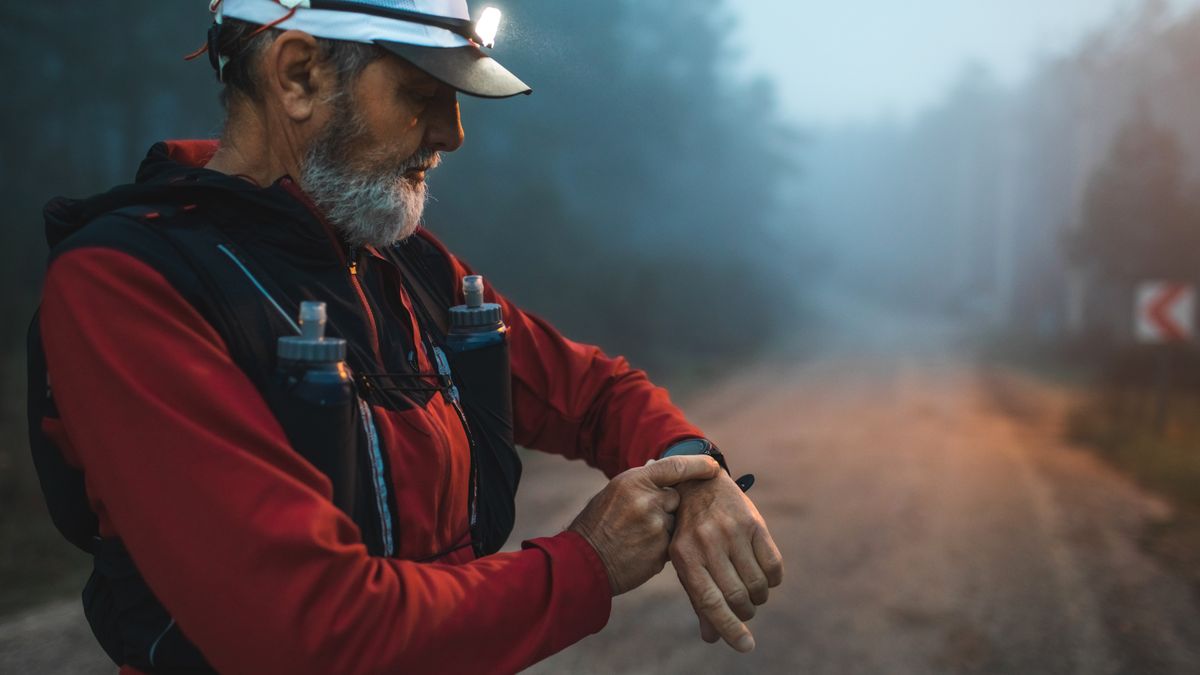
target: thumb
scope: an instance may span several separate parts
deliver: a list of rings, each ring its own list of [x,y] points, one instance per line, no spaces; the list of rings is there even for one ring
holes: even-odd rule
[[[707,455],[680,455],[666,458],[655,462],[642,469],[646,477],[655,485],[659,487],[669,487],[692,480],[705,480],[715,478],[721,469],[716,461]]]

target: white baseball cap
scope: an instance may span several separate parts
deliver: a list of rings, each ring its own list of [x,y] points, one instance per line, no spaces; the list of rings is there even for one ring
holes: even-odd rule
[[[226,17],[283,30],[299,30],[320,38],[375,44],[402,58],[436,79],[464,93],[485,98],[503,98],[532,93],[532,89],[481,49],[492,37],[482,38],[478,33],[495,31],[495,26],[483,29],[471,20],[466,0],[215,0],[211,3],[218,25]],[[494,14],[486,23],[494,23]]]

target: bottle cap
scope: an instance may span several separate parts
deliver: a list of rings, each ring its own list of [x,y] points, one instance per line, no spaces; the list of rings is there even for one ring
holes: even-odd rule
[[[300,336],[286,336],[278,339],[277,348],[277,356],[281,360],[310,363],[333,363],[345,360],[347,348],[345,339],[324,337],[327,320],[326,304],[322,302],[302,302],[299,314],[299,321],[301,332]]]
[[[490,328],[497,328],[503,325],[503,315],[501,305],[494,303],[483,303],[484,285],[483,277],[478,275],[463,277],[463,291],[466,304],[453,307],[449,310],[451,326],[454,329],[473,331]]]

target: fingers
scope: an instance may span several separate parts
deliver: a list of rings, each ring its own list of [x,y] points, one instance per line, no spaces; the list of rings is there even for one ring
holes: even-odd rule
[[[750,543],[742,541],[731,550],[730,558],[738,576],[748,592],[749,598],[753,605],[758,606],[765,604],[768,600],[770,583],[762,569]]]
[[[781,553],[769,533],[763,526],[754,536],[752,540],[753,551],[759,566],[766,576],[769,587],[776,587],[782,582],[783,574],[783,565]]]
[[[739,652],[748,652],[754,649],[755,644],[753,636],[747,627],[731,610],[722,591],[705,568],[698,566],[688,566],[676,569],[698,616],[708,621],[714,631],[732,647]]]
[[[658,561],[655,574],[662,570],[670,559],[669,554],[669,546],[676,520],[674,514],[655,507],[653,510],[645,515],[645,525],[646,529],[644,543],[646,550],[646,555]]]
[[[680,501],[680,495],[672,488],[653,488],[638,486],[638,490],[631,492],[626,498],[626,504],[633,510],[647,517],[657,514],[673,515],[677,511]]]
[[[678,529],[673,535],[670,547],[671,560],[698,616],[701,636],[706,640],[723,639],[739,652],[754,649],[754,639],[745,623],[754,617],[758,606],[767,603],[770,589],[782,583],[783,569],[782,556],[756,509],[731,482],[720,479],[678,489],[682,500],[677,513]]]
[[[671,456],[646,465],[643,469],[645,477],[658,487],[670,487],[685,482],[695,480],[707,480],[716,477],[720,469],[716,461],[705,455]]]
[[[726,604],[742,622],[751,620],[756,615],[756,607],[746,586],[731,562],[727,559],[721,558],[711,563],[708,568],[710,574],[723,596]]]

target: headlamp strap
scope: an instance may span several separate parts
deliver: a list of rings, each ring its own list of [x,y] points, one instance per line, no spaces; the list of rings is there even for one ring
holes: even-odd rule
[[[207,34],[207,53],[210,64],[216,73],[218,81],[223,82],[223,70],[229,59],[221,55],[218,47],[220,43],[220,33],[223,25],[219,23],[213,23],[210,27]]]
[[[426,14],[403,9],[374,7],[350,0],[274,0],[288,11],[284,16],[260,27],[247,37],[253,37],[291,19],[301,7],[337,11],[353,11],[406,21],[443,29],[459,35],[480,46],[485,46],[485,42],[479,35],[475,23],[467,19],[460,19]],[[210,10],[215,16],[215,22],[209,29],[206,42],[201,48],[183,58],[189,62],[206,53],[219,81],[223,81],[223,71],[231,58],[220,53],[218,47],[223,18],[222,0],[210,0]]]
[[[452,32],[482,46],[482,41],[478,35],[474,22],[464,19],[434,15],[398,8],[369,5],[353,0],[310,0],[306,6],[315,9],[334,11],[347,11],[400,20],[446,30]]]

